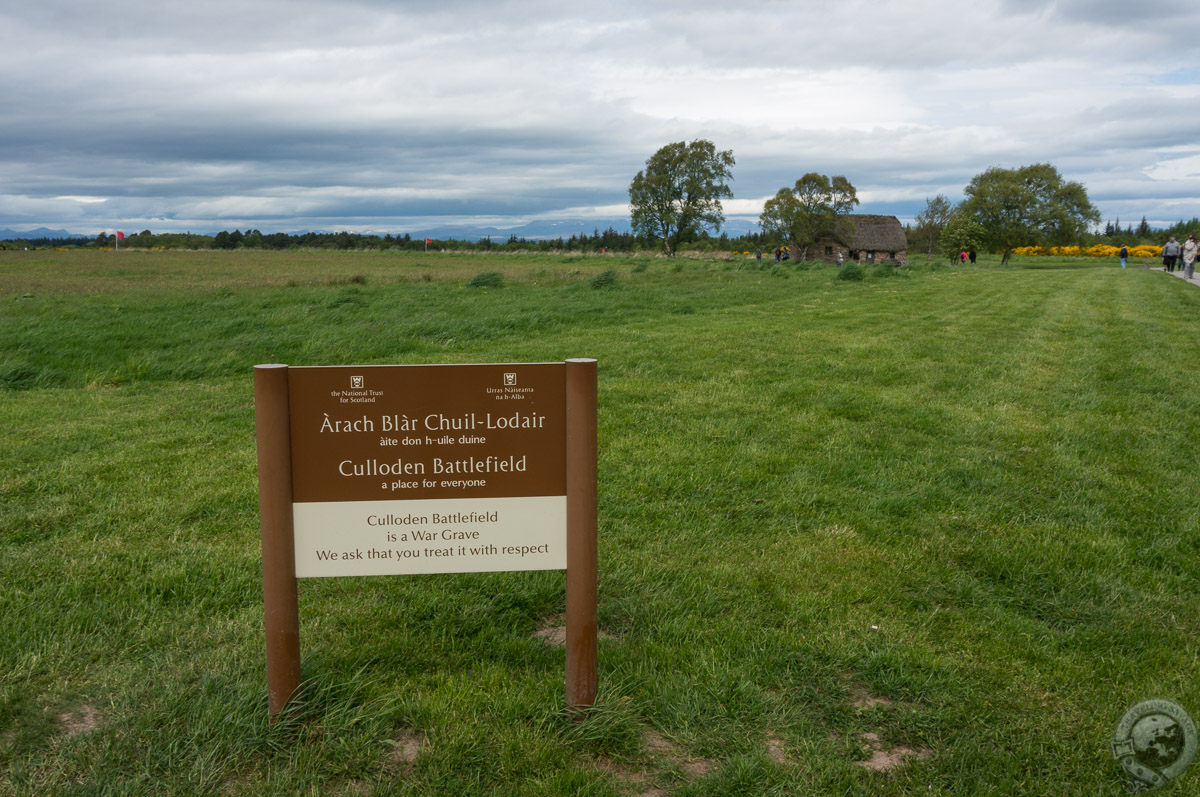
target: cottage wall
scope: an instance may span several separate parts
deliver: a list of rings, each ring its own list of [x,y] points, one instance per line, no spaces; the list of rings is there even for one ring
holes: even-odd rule
[[[889,262],[894,261],[898,265],[908,265],[906,249],[892,250],[866,249],[853,249],[836,241],[830,240],[824,240],[818,242],[812,249],[811,254],[813,258],[832,263],[837,263],[837,254],[841,253],[844,262],[854,261],[864,265],[879,262]]]

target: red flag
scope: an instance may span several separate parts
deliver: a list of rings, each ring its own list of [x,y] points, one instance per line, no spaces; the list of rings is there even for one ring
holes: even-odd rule
[[[433,243],[433,239],[430,238],[426,238],[425,241],[426,245],[427,244]]]
[[[122,240],[125,238],[125,234],[121,231],[116,231],[116,236],[118,240]]]

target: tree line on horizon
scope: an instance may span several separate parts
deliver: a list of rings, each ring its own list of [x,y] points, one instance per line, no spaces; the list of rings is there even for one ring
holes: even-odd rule
[[[767,199],[759,219],[760,231],[732,237],[721,229],[725,222],[720,201],[734,196],[729,186],[735,161],[732,150],[719,151],[710,140],[668,143],[653,154],[629,184],[632,232],[620,232],[613,228],[552,239],[529,239],[512,235],[506,240],[430,240],[404,235],[341,232],[263,233],[257,229],[222,231],[212,236],[189,233],[153,233],[149,230],[125,236],[122,243],[104,232],[94,238],[47,238],[0,242],[0,248],[42,247],[65,248],[209,249],[425,251],[429,250],[552,252],[661,252],[672,258],[678,251],[750,251],[789,246],[798,259],[807,259],[809,248],[821,240],[834,239],[848,244],[855,228],[848,218],[860,203],[854,185],[845,177],[809,172]],[[1156,231],[1143,217],[1138,227],[1121,228],[1119,219],[1100,228],[1101,214],[1091,203],[1082,183],[1064,180],[1053,164],[1039,163],[1011,169],[992,167],[974,177],[964,189],[964,199],[956,205],[943,195],[927,199],[925,207],[905,229],[909,253],[939,254],[954,260],[964,251],[988,251],[1001,254],[1005,263],[1015,248],[1034,246],[1056,247],[1119,243],[1130,245],[1162,245],[1171,236],[1181,239],[1200,229],[1198,217]]]
[[[255,229],[224,231],[211,235],[192,233],[154,233],[149,230],[127,235],[119,243],[119,248],[142,249],[236,250],[241,249],[271,250],[310,249],[340,251],[363,250],[431,251],[449,248],[459,251],[515,250],[532,251],[622,251],[636,249],[636,236],[610,228],[602,231],[597,228],[591,235],[584,233],[550,239],[528,239],[513,235],[503,241],[485,237],[477,240],[433,239],[427,244],[425,238],[410,235],[368,234],[348,232],[263,233]],[[0,247],[9,248],[35,247],[44,248],[118,248],[116,236],[102,233],[94,237],[35,238],[0,241]]]
[[[266,250],[312,249],[336,251],[368,250],[373,251],[406,251],[417,252],[447,250],[488,252],[634,252],[655,249],[656,241],[631,233],[610,228],[548,239],[530,239],[513,235],[503,240],[486,237],[475,240],[434,239],[427,245],[424,238],[405,235],[352,233],[346,231],[331,233],[263,233],[255,229],[224,231],[211,235],[192,233],[154,233],[149,230],[127,235],[119,243],[119,249]],[[0,241],[0,248],[17,249],[27,247],[68,249],[117,249],[115,236],[102,233],[94,237],[51,238],[47,237]],[[726,232],[715,235],[703,231],[689,240],[690,248],[699,251],[721,251],[762,244],[766,237],[758,232],[732,237]]]
[[[120,243],[121,249],[199,250],[227,249],[276,250],[307,249],[346,251],[425,251],[424,238],[343,232],[294,234],[278,233],[267,234],[252,230],[227,232],[218,246],[217,236],[192,233],[153,233],[148,230],[127,237]],[[486,238],[478,240],[436,239],[428,245],[429,251],[569,253],[629,253],[661,250],[658,241],[628,232],[610,229],[551,239],[529,239],[513,236],[503,240]],[[1161,246],[1171,235],[1182,241],[1193,232],[1200,232],[1200,217],[1164,228],[1139,225],[1122,228],[1110,221],[1103,230],[1087,234],[1079,243],[1084,246],[1099,243]],[[715,234],[702,229],[680,244],[682,252],[753,252],[761,247],[765,253],[786,242],[765,232],[750,232],[738,235]],[[43,237],[0,241],[0,249],[113,249],[113,236],[102,234],[97,236],[61,238]],[[917,225],[909,224],[904,226],[910,254],[927,254],[928,231]],[[935,239],[933,254],[942,254]]]

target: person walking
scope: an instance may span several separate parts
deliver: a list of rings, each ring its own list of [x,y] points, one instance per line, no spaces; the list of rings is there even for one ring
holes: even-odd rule
[[[1182,258],[1184,267],[1185,277],[1190,281],[1193,277],[1194,266],[1200,246],[1197,241],[1196,235],[1192,233],[1182,247]]]
[[[1122,269],[1126,268],[1127,264],[1128,252],[1126,245],[1122,244],[1119,252],[1120,264]]]
[[[1162,252],[1164,270],[1168,272],[1174,272],[1176,264],[1181,253],[1181,248],[1175,237],[1171,236],[1168,242],[1164,246]]]

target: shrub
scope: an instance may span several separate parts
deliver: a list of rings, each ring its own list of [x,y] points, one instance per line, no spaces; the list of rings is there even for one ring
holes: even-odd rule
[[[865,273],[862,267],[858,263],[848,262],[841,267],[837,273],[836,278],[840,280],[855,281],[860,281],[864,279]]]
[[[325,284],[329,286],[350,285],[365,285],[367,282],[365,275],[359,274],[347,277],[338,277],[329,279]]]
[[[501,274],[497,272],[481,272],[473,277],[468,284],[470,287],[483,288],[497,288],[503,286],[503,278]]]

